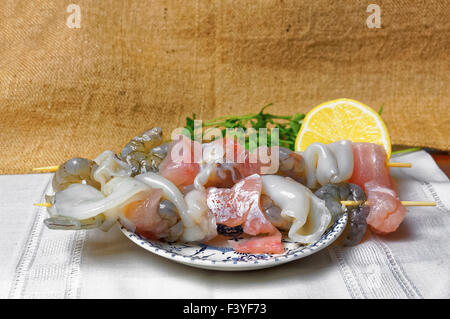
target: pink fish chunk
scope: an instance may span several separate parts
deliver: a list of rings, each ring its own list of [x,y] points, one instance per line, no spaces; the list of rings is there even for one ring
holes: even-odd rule
[[[378,185],[382,185],[390,188],[390,177],[388,168],[386,165],[386,154],[384,149],[382,146],[372,143],[353,143],[353,149],[354,167],[352,176],[349,181],[349,183],[357,184],[365,190],[365,184],[370,181],[376,181]]]
[[[281,242],[281,233],[275,228],[273,233],[266,236],[260,236],[251,238],[247,240],[236,242],[232,241],[231,244],[233,248],[236,252],[242,253],[246,253],[275,254],[280,254],[284,253],[284,248]]]
[[[384,148],[379,145],[371,143],[353,143],[354,167],[353,174],[349,182],[356,184],[363,188],[368,198],[370,209],[369,214],[366,221],[370,228],[375,232],[379,234],[387,234],[395,231],[404,219],[406,215],[406,210],[399,200],[395,188],[395,184],[389,173],[389,169],[386,165],[386,154]]]
[[[239,249],[257,249],[254,251],[250,251],[255,253],[260,251],[262,247],[266,247],[266,250],[274,251],[274,247],[276,247],[276,252],[280,251],[281,241],[281,235],[273,237],[278,231],[267,219],[260,206],[260,200],[262,185],[262,180],[259,175],[254,174],[241,180],[230,189],[212,187],[207,189],[207,205],[211,212],[215,215],[217,223],[232,227],[242,225],[244,233],[254,236],[262,234],[268,234],[268,236],[260,236],[250,239],[248,244],[238,244]],[[274,244],[278,241],[279,245]]]
[[[375,181],[372,181],[365,184],[368,200],[370,204],[370,211],[366,221],[367,223],[374,232],[381,234],[387,234],[395,231],[399,226],[406,216],[406,209],[399,200],[395,191],[386,187],[377,185]]]
[[[186,136],[180,135],[179,139],[170,144],[167,155],[159,166],[159,171],[160,175],[166,178],[175,184],[179,188],[185,187],[193,184],[196,176],[200,170],[199,159],[194,156],[197,154],[201,154],[201,144],[191,140]],[[195,149],[197,152],[193,153]]]
[[[167,236],[169,226],[170,226],[168,221],[161,218],[158,212],[159,203],[162,195],[162,190],[158,189],[152,189],[144,199],[130,203],[124,209],[124,216],[136,226],[136,232],[150,239],[158,239]]]
[[[252,152],[249,152],[237,139],[230,137],[226,138],[220,139],[213,142],[215,145],[219,145],[222,148],[224,156],[223,159],[223,163],[233,164],[232,165],[238,175],[242,178],[247,177],[254,174],[261,174],[261,168],[267,165],[262,162],[258,152],[268,149],[262,146],[256,149]]]

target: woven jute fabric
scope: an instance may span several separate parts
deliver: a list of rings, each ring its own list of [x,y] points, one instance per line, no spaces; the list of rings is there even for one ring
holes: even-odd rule
[[[393,144],[431,147],[449,151],[450,114],[450,4],[448,0],[406,1],[274,1],[142,1],[100,1],[96,0],[44,1],[2,0],[0,7],[0,173],[29,173],[33,167],[57,165],[74,156],[93,158],[107,148],[118,152],[132,137],[155,125],[161,126],[166,133],[184,124],[185,118],[195,112],[198,118],[207,120],[218,116],[255,112],[268,103],[274,103],[270,112],[281,114],[304,112],[325,101],[342,97],[356,99],[376,109],[384,105],[383,117],[389,129]],[[369,28],[365,22],[371,13],[366,10],[370,3],[376,3],[381,9],[381,28]],[[67,23],[73,11],[67,9],[71,3],[80,7],[80,28],[71,28]]]

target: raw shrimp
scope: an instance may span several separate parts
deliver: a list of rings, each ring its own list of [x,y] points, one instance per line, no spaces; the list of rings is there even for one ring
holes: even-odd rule
[[[95,188],[100,189],[100,183],[95,180],[93,176],[93,173],[98,166],[96,163],[88,159],[82,158],[72,158],[60,166],[53,177],[52,184],[53,190],[57,192],[65,189],[71,185],[76,183],[85,184],[92,186]]]
[[[369,211],[369,207],[364,205],[366,197],[362,189],[358,185],[346,183],[340,183],[338,184],[327,184],[323,186],[315,192],[316,196],[324,200],[326,205],[333,217],[331,222],[334,222],[341,217],[344,212],[348,213],[349,219],[349,223],[346,229],[342,243],[345,246],[352,246],[357,244],[360,242],[366,231],[367,226],[366,221]],[[357,201],[361,203],[359,205],[343,206],[340,202],[344,200]]]
[[[283,147],[279,147],[279,167],[278,172],[275,174],[278,175],[289,177],[302,184],[306,184],[306,168],[305,161],[302,155],[298,153],[294,152],[289,149]]]
[[[284,230],[289,230],[291,223],[285,218],[281,215],[282,211],[280,207],[275,204],[270,197],[264,194],[261,197],[260,201],[261,207],[265,214],[267,218],[272,224],[273,225],[279,229]]]
[[[159,167],[160,174],[173,182],[178,187],[183,190],[187,187],[203,190],[206,187],[216,186],[217,187],[230,187],[247,175],[242,174],[241,170],[247,167],[245,163],[247,151],[232,139],[220,139],[209,143],[201,144],[191,140],[185,136],[181,135],[177,140],[172,142],[169,147],[168,154]],[[241,166],[236,161],[243,162]]]
[[[220,139],[209,143],[202,144],[202,158],[199,167],[199,171],[194,180],[194,187],[198,189],[202,189],[213,186],[216,187],[232,187],[236,182],[242,178],[242,176],[232,163],[225,163],[225,153],[224,140]]]
[[[202,157],[199,163],[199,171],[193,183],[196,189],[202,189],[212,187],[221,187],[229,188],[243,178],[259,172],[260,168],[260,164],[256,160],[254,164],[249,162],[249,152],[235,138],[222,138],[209,143],[202,144]]]
[[[131,166],[132,173],[131,176],[134,176],[138,174],[152,171],[154,172],[158,171],[158,166],[162,161],[162,157],[164,154],[164,149],[154,149],[162,143],[162,130],[158,126],[145,132],[140,136],[133,137],[130,142],[125,145],[120,154],[120,158]]]

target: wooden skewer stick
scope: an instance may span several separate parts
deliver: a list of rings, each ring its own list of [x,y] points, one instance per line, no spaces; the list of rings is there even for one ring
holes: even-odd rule
[[[36,171],[40,171],[38,172],[42,171],[55,172],[58,170],[59,166],[46,166],[48,167],[44,167],[34,168],[31,170]]]
[[[36,203],[32,205],[35,205],[33,206],[46,207],[52,207],[52,204],[50,203]]]
[[[404,206],[436,206],[436,203],[434,202],[420,201],[401,201],[401,204]],[[341,201],[341,205],[342,204],[346,206],[356,206],[361,204],[361,201]],[[367,200],[364,204],[364,205],[368,205],[370,204]]]
[[[49,166],[45,167],[34,168],[31,170],[38,172],[44,172],[42,171],[49,172],[55,172],[58,170],[59,166]],[[386,164],[389,167],[396,167],[411,168],[413,164],[409,163],[401,163],[391,162]]]
[[[411,168],[412,166],[412,164],[410,163],[402,163],[391,162],[387,163],[387,166],[390,167],[398,167]]]
[[[401,201],[402,206],[436,206],[436,202],[418,201]],[[341,205],[342,204],[346,206],[356,206],[361,204],[361,201],[341,201]],[[46,207],[50,207],[53,205],[50,203],[35,203],[34,206]],[[365,201],[364,205],[369,205],[369,201]]]

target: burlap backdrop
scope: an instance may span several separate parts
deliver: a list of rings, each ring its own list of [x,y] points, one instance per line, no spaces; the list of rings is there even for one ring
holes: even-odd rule
[[[183,124],[185,117],[195,112],[203,119],[229,114],[242,114],[256,111],[265,104],[274,102],[273,112],[284,114],[307,111],[321,102],[341,97],[357,99],[377,109],[384,103],[383,116],[390,130],[393,143],[449,149],[450,12],[448,0],[408,1],[205,1],[102,1],[98,0],[38,1],[2,1],[0,5],[0,148],[1,173],[29,173],[32,167],[58,164],[73,156],[93,158],[105,149],[119,150],[130,138],[155,125],[162,126],[166,132]],[[378,3],[381,8],[382,29],[369,29],[366,25],[368,3]],[[81,29],[72,29],[66,26],[67,7],[72,2],[81,7]]]

